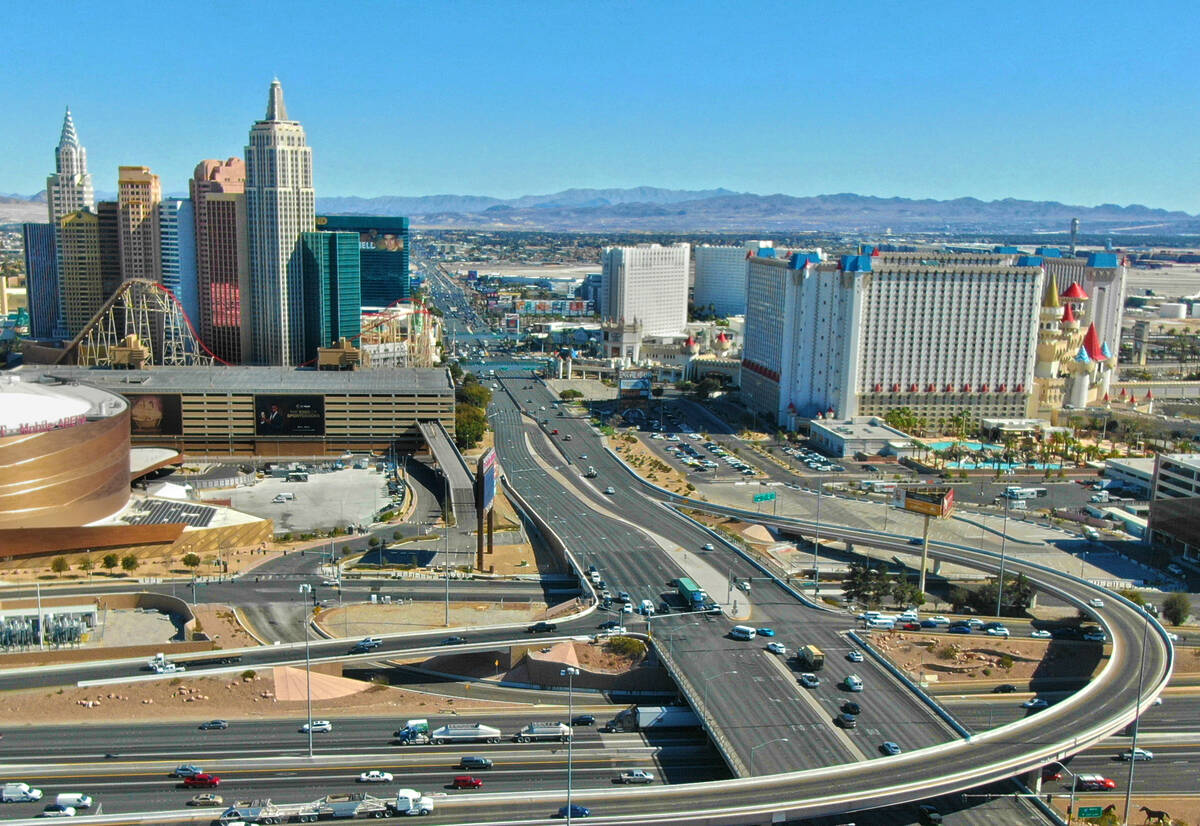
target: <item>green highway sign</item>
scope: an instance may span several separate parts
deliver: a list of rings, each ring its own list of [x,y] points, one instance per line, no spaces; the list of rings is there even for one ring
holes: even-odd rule
[[[1090,818],[1101,817],[1103,813],[1103,808],[1100,806],[1080,806],[1076,815],[1081,818]]]
[[[776,493],[770,492],[766,493],[755,494],[753,497],[753,502],[758,503],[758,502],[771,501],[776,499]]]

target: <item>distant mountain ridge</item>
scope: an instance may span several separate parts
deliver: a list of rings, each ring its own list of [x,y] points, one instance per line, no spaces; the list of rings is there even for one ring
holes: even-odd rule
[[[761,195],[721,189],[696,191],[640,187],[629,189],[570,189],[558,193],[503,199],[480,196],[441,195],[418,197],[385,196],[374,198],[318,197],[317,212],[407,215],[416,226],[455,228],[575,231],[754,231],[863,230],[995,232],[1000,231],[1064,231],[1072,218],[1080,218],[1085,232],[1133,232],[1180,233],[1200,231],[1200,217],[1181,212],[1135,205],[1104,204],[1092,207],[1008,198],[988,202],[970,197],[945,200],[866,196],[850,193],[800,197],[781,194]]]
[[[678,190],[650,187],[616,189],[573,188],[554,193],[507,199],[473,195],[383,196],[369,198],[350,196],[317,197],[318,214],[370,214],[408,217],[419,227],[546,231],[746,232],[861,231],[997,233],[1001,232],[1065,232],[1072,218],[1080,219],[1085,234],[1131,233],[1176,234],[1200,232],[1200,216],[1139,205],[1102,204],[1090,207],[1010,198],[988,201],[967,197],[946,200],[867,196],[849,193],[797,197],[780,193],[765,195],[737,192],[728,189]],[[45,204],[45,191],[33,196],[0,195],[0,220],[40,220],[32,206]],[[108,196],[97,192],[97,200]]]

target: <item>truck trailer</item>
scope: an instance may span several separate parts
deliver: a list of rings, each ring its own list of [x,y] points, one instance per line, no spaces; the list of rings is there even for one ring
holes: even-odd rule
[[[709,600],[705,592],[689,577],[680,577],[676,582],[679,595],[683,598],[689,610],[703,610],[706,606]]]
[[[563,742],[569,741],[572,735],[571,728],[562,722],[534,722],[524,727],[514,736],[513,741],[521,743],[536,741],[556,740]]]
[[[476,742],[499,743],[502,737],[500,729],[480,724],[448,724],[433,730],[430,734],[431,742],[436,745],[441,745],[448,742]]]
[[[687,706],[639,706],[636,710],[636,722],[638,730],[644,730],[660,728],[692,728],[701,726],[699,719],[693,710]]]
[[[364,793],[327,795],[314,801],[290,804],[277,804],[268,799],[236,802],[224,811],[218,819],[223,823],[243,822],[267,825],[291,822],[311,823],[321,819],[344,819],[368,817],[380,818],[397,816],[428,815],[434,810],[434,800],[411,789],[400,789],[394,798],[380,798]]]

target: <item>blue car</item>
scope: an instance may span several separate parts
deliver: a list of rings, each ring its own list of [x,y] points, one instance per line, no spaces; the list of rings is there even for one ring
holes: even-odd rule
[[[575,818],[582,818],[590,816],[590,810],[586,807],[577,804],[573,804],[569,807],[565,806],[558,810],[557,816],[561,818],[568,818],[568,807],[570,810],[570,817]]]
[[[948,629],[948,633],[955,634],[970,634],[972,629],[968,626],[953,626]]]
[[[775,632],[773,628],[767,627],[757,628],[756,631],[757,635],[765,637],[771,637],[775,636]]]
[[[924,628],[935,628],[939,627],[939,623],[931,619],[925,619],[920,621],[920,625]]]

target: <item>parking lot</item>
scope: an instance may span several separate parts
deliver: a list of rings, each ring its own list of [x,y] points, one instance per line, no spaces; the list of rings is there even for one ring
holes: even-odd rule
[[[369,525],[381,509],[390,503],[384,476],[373,470],[347,468],[323,473],[309,473],[306,482],[288,482],[281,478],[263,478],[251,487],[236,488],[231,493],[232,506],[238,510],[275,521],[275,532],[301,532],[360,524]],[[295,498],[280,502],[273,501],[282,494],[290,494]]]

